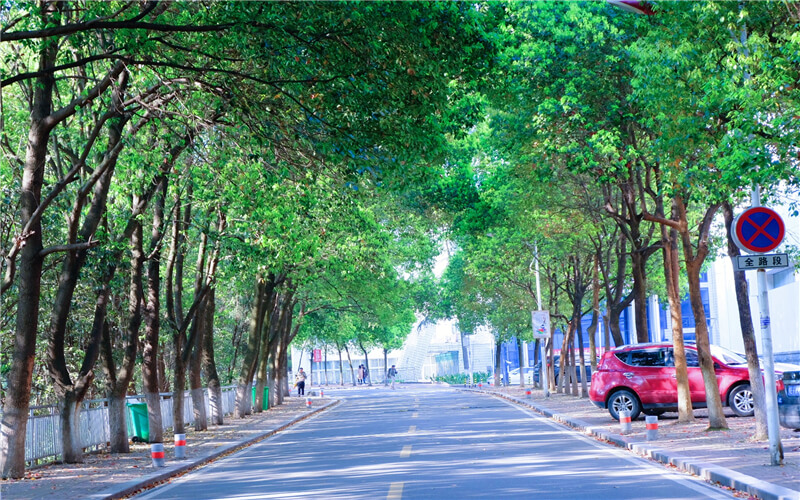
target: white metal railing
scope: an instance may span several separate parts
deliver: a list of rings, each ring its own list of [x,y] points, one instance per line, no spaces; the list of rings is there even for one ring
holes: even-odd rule
[[[27,463],[37,463],[55,461],[61,456],[62,440],[60,425],[60,417],[57,405],[31,406],[26,429],[25,456]],[[83,402],[80,417],[80,430],[83,448],[89,451],[105,448],[110,440],[110,431],[107,399],[97,399]],[[171,428],[173,419],[173,404],[172,393],[161,393],[162,426],[164,431]],[[222,410],[224,415],[232,414],[235,404],[236,386],[224,386],[222,390]],[[185,424],[190,425],[194,423],[194,414],[191,393],[187,390],[184,394],[184,408]],[[127,403],[145,402],[144,396],[127,396]],[[134,435],[130,415],[126,414],[128,438]],[[210,404],[207,389],[205,396],[207,414],[210,419]]]

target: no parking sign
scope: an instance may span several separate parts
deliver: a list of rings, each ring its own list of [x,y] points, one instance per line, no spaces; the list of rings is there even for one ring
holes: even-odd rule
[[[752,253],[766,253],[778,247],[784,238],[785,228],[782,218],[772,209],[765,207],[752,207],[741,214],[734,220],[732,231],[733,240],[740,249]]]

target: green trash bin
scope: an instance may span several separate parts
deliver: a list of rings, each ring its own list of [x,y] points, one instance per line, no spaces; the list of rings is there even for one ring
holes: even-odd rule
[[[149,425],[147,403],[129,403],[128,405],[130,419],[133,431],[134,440],[138,440],[145,443],[149,442]]]
[[[262,410],[266,410],[269,409],[269,399],[268,397],[269,391],[268,387],[264,387],[263,391]],[[254,385],[252,388],[252,403],[255,407],[256,397],[256,388]]]

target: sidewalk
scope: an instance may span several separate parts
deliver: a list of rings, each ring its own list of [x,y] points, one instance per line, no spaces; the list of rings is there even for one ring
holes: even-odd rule
[[[750,440],[755,424],[754,418],[737,417],[726,409],[726,417],[729,431],[707,431],[707,414],[705,410],[695,410],[696,422],[689,424],[677,424],[677,413],[668,413],[659,417],[658,441],[646,441],[644,417],[632,422],[633,432],[624,436],[619,434],[620,426],[607,411],[595,407],[589,400],[570,395],[552,393],[547,399],[539,389],[512,387],[467,389],[492,394],[531,408],[544,415],[599,439],[631,450],[635,453],[691,473],[712,482],[759,499],[800,499],[800,433],[781,427],[781,441],[784,452],[784,466],[771,466],[767,442],[758,442]],[[528,389],[532,392],[529,399],[525,393]]]
[[[140,443],[131,445],[131,454],[115,454],[103,453],[87,455],[83,464],[55,464],[29,470],[24,479],[0,481],[0,500],[39,499],[69,500],[74,499],[102,499],[123,498],[167,480],[171,476],[180,475],[205,463],[266,438],[340,402],[329,398],[312,398],[312,408],[306,408],[305,398],[291,397],[285,399],[285,403],[262,413],[252,415],[245,419],[226,418],[224,426],[210,426],[208,431],[195,432],[192,427],[186,427],[186,459],[174,459],[173,436],[171,431],[165,432],[164,437],[167,467],[156,469],[151,462],[149,445]]]

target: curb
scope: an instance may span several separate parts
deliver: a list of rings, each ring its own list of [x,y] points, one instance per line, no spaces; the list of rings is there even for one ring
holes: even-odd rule
[[[548,418],[601,440],[629,450],[639,455],[692,474],[712,483],[733,489],[764,500],[800,500],[800,491],[773,484],[720,466],[700,461],[696,461],[689,457],[672,454],[667,450],[642,441],[629,441],[619,434],[609,432],[603,428],[593,427],[583,421],[557,414],[543,406],[536,406],[530,401],[506,395],[471,389],[460,389],[505,399],[516,404],[530,408]]]
[[[144,489],[156,486],[168,480],[186,473],[196,468],[253,445],[319,413],[338,405],[342,401],[336,400],[314,410],[280,423],[275,427],[249,439],[226,445],[190,461],[184,460],[144,476],[121,484],[100,492],[85,497],[94,500],[110,500],[124,498],[137,493]]]

